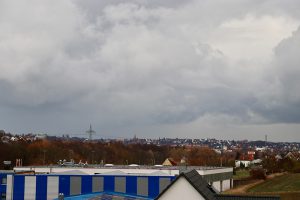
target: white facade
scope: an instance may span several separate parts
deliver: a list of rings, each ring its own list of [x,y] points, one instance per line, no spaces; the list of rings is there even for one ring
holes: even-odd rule
[[[231,188],[231,182],[230,184],[231,180],[223,180],[222,183],[222,191],[221,192],[231,189],[230,186]]]
[[[185,200],[183,199],[190,200],[205,200],[199,193],[184,177],[180,177],[159,199],[160,200]]]
[[[217,181],[212,183],[213,188],[220,192],[221,192],[221,181]]]
[[[218,192],[222,192],[231,189],[231,184],[230,186],[231,179],[227,179],[227,180],[220,181],[216,181],[212,183],[212,185]],[[197,172],[201,175],[205,175],[221,173],[233,172],[233,168],[218,168],[220,169],[203,170],[197,170]]]
[[[242,166],[241,165],[241,162],[244,166],[245,167],[249,167],[251,163],[251,161],[245,160],[236,160],[235,162],[235,166],[238,167]]]

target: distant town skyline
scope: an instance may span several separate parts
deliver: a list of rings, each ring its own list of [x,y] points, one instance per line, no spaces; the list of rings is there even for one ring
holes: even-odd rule
[[[293,141],[300,142],[300,23],[300,2],[296,0],[247,0],[243,1],[227,0],[192,0],[182,1],[176,0],[154,1],[92,0],[83,1],[75,0],[47,0],[43,1],[31,0],[24,2],[9,0],[0,0],[0,129],[14,133],[46,133],[50,135],[77,134],[84,134],[91,123],[95,132],[94,138],[129,138],[135,135],[146,138],[170,137],[175,138],[207,138],[264,140],[266,133],[270,141]]]

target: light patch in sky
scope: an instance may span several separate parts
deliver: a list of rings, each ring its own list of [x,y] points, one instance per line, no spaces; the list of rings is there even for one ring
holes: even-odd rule
[[[242,60],[259,60],[262,62],[268,62],[272,59],[273,53],[273,48],[284,38],[290,37],[293,31],[297,30],[299,26],[299,21],[287,16],[272,16],[268,15],[260,16],[255,16],[249,14],[240,19],[234,19],[227,21],[220,25],[220,27],[210,38],[209,42],[218,48],[231,58],[237,61]],[[221,37],[225,35],[225,38]]]

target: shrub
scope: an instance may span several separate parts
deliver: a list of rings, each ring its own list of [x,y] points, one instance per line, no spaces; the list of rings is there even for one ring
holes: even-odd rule
[[[250,170],[250,174],[253,179],[266,179],[266,174],[264,169],[260,168],[255,168]]]
[[[300,166],[295,166],[292,171],[294,173],[300,173]]]

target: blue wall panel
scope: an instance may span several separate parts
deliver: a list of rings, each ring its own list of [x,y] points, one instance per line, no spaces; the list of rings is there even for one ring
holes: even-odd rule
[[[13,200],[23,200],[24,198],[24,190],[25,180],[25,176],[23,175],[15,175],[14,178],[13,196]]]
[[[0,198],[2,194],[2,193],[6,193],[6,184],[3,184],[1,183],[2,179],[7,177],[7,174],[0,174]]]
[[[36,200],[43,200],[47,199],[47,176],[41,175],[37,175],[36,178]]]
[[[104,191],[110,192],[114,192],[114,184],[115,176],[103,176],[104,178]]]
[[[2,179],[7,177],[7,174],[0,174],[0,196],[2,192],[3,193],[6,193],[6,184],[3,184],[1,183]]]
[[[60,175],[59,178],[59,193],[63,193],[65,197],[66,196],[69,196],[70,194],[70,176],[66,175]]]
[[[126,179],[126,193],[130,195],[136,195],[137,193],[137,177],[135,176],[127,176]]]
[[[82,176],[81,191],[82,194],[92,193],[92,176]]]
[[[148,179],[148,194],[150,198],[152,198],[156,197],[159,193],[159,177],[157,176],[149,176]]]

